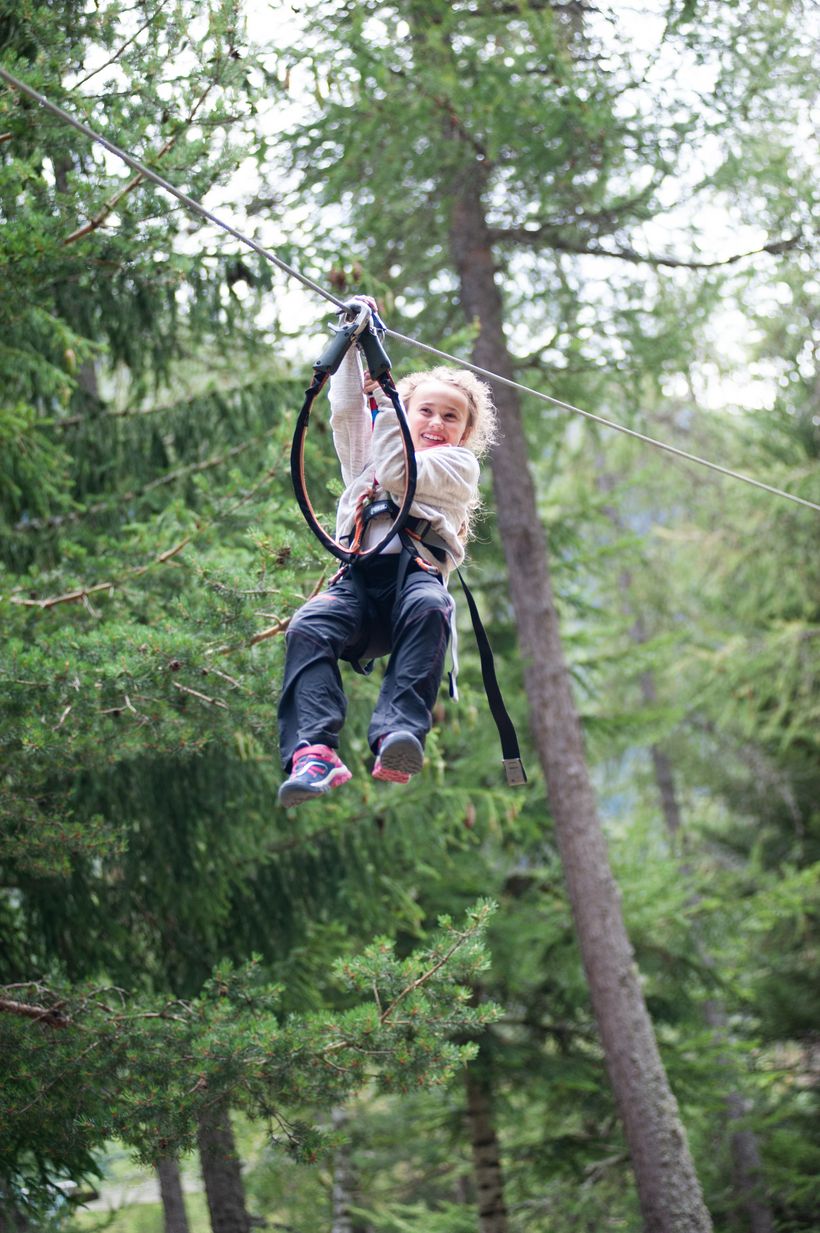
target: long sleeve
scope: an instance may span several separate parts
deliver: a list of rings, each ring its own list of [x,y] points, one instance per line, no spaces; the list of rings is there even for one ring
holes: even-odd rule
[[[361,475],[365,468],[372,465],[372,421],[363,388],[363,371],[356,347],[351,347],[346,354],[338,370],[330,379],[330,398],[331,414],[330,421],[335,449],[340,461],[343,480],[347,486]]]
[[[405,489],[405,455],[401,431],[392,406],[379,412],[373,424],[363,389],[363,373],[356,349],[351,349],[331,379],[330,394],[333,438],[346,487],[337,507],[336,534],[339,539],[352,535],[357,501],[376,479],[378,496],[387,494],[400,505]],[[460,446],[438,446],[416,452],[417,486],[409,514],[427,522],[446,547],[449,560],[443,567],[445,576],[451,566],[460,564],[464,557],[464,529],[477,499],[479,464],[472,451]],[[365,543],[376,542],[389,524],[389,515],[381,515],[369,526]],[[398,551],[399,541],[395,539],[384,552]]]

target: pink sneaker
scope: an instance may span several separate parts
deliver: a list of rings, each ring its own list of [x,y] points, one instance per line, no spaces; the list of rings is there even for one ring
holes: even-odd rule
[[[371,776],[378,780],[406,784],[412,775],[421,770],[423,765],[423,747],[414,735],[405,731],[400,731],[386,735],[380,740],[375,764]]]
[[[293,757],[291,774],[278,791],[278,802],[287,809],[312,798],[326,793],[350,780],[353,775],[339,758],[335,751],[325,745],[311,745],[297,750]]]

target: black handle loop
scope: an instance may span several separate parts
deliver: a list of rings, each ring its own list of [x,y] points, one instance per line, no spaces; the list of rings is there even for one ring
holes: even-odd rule
[[[314,366],[314,378],[308,390],[296,423],[291,451],[291,475],[296,498],[305,520],[316,537],[329,552],[345,564],[367,560],[381,552],[406,524],[414,497],[417,479],[415,452],[404,409],[389,370],[389,361],[376,334],[368,329],[356,331],[356,321],[339,329]],[[350,549],[334,538],[321,525],[308,496],[304,471],[304,450],[310,415],[315,400],[331,373],[335,372],[349,347],[359,340],[369,363],[371,355],[375,364],[377,352],[370,341],[371,337],[378,347],[380,372],[371,371],[390,400],[396,413],[402,437],[405,456],[405,491],[396,516],[390,527],[376,545],[366,551]]]

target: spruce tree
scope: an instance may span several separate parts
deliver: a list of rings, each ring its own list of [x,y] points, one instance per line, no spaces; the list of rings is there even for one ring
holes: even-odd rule
[[[7,294],[2,302],[3,566],[3,947],[0,1023],[4,1061],[0,1199],[4,1214],[47,1211],[59,1179],[93,1173],[97,1148],[114,1135],[154,1164],[192,1144],[198,1124],[234,1105],[266,1118],[292,1152],[309,1159],[319,1150],[313,1115],[373,1078],[363,1059],[379,1057],[380,1082],[398,1089],[445,1079],[466,1052],[450,1038],[483,1017],[464,1004],[460,983],[481,967],[482,907],[464,929],[445,922],[440,941],[418,935],[415,954],[396,957],[384,932],[406,890],[378,873],[382,834],[368,813],[358,819],[332,807],[297,833],[275,807],[275,676],[281,635],[295,606],[326,577],[327,567],[300,529],[286,474],[294,383],[271,356],[272,335],[253,321],[270,288],[270,271],[227,246],[55,119],[4,87],[1,98],[0,199]],[[124,5],[6,6],[0,30],[4,65],[147,159],[196,197],[218,191],[241,158],[261,79],[232,3],[182,4],[142,15]],[[318,485],[333,473],[321,433],[309,463]],[[391,848],[415,869],[407,831]]]
[[[373,279],[425,300],[424,325],[449,323],[457,300],[476,333],[473,360],[510,381],[517,371],[504,332],[506,306],[526,303],[527,321],[513,311],[512,322],[533,346],[549,316],[549,306],[519,290],[515,279],[536,272],[558,282],[564,253],[605,257],[655,267],[709,266],[710,261],[643,250],[631,238],[647,220],[662,213],[661,192],[682,141],[695,142],[704,125],[699,109],[676,97],[674,121],[656,99],[641,103],[642,68],[583,15],[532,4],[502,15],[491,8],[413,4],[385,9],[374,19],[325,24],[314,63],[333,61],[338,70],[328,84],[330,99],[296,142],[304,183],[320,186],[327,201],[348,196],[356,225],[355,253]],[[638,1181],[647,1228],[710,1228],[648,1018],[600,831],[558,629],[519,401],[508,385],[497,387],[504,436],[493,457],[495,500],[520,635],[535,743],[546,774],[591,993]],[[716,25],[734,48],[740,29],[714,5],[715,26],[692,27],[687,12],[673,16],[662,37],[677,55],[713,56]],[[710,125],[728,142],[733,138],[732,107],[760,92],[758,59],[733,91],[727,74],[721,75]],[[759,251],[780,252],[797,244],[800,235],[778,229]],[[404,122],[397,141],[390,141],[389,116],[401,113]],[[431,309],[429,292],[435,278],[445,293]],[[765,14],[755,30],[762,41],[772,30]],[[386,56],[379,39],[394,30]],[[713,264],[740,259],[740,251]]]

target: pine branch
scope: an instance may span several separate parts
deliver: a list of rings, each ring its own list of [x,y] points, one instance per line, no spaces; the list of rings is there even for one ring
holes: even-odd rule
[[[41,599],[25,598],[14,594],[10,597],[12,603],[23,606],[36,607],[46,610],[63,603],[81,602],[86,596],[114,589],[115,582],[105,582],[89,587],[80,589],[57,596]]]
[[[277,618],[272,625],[254,635],[246,642],[224,645],[206,652],[210,655],[219,655],[232,653],[239,650],[248,649],[268,639],[285,632],[289,626],[292,618],[290,616],[283,618]],[[304,604],[317,596],[324,584],[327,571],[323,571],[314,586],[309,595],[301,597]]]
[[[81,227],[77,229],[63,240],[63,245],[68,246],[99,228],[105,221],[123,198],[144,182],[145,176],[141,173],[136,173],[128,183],[109,198],[100,211]],[[197,113],[211,91],[217,83],[215,79],[210,81],[186,117],[155,155],[153,161],[158,161],[173,148],[178,139],[193,121]]]
[[[493,164],[483,144],[472,134],[456,111],[451,101],[444,96],[426,90],[417,77],[413,76],[411,83],[413,92],[431,101],[438,110],[444,113],[454,132],[458,134],[459,138],[472,147],[481,160],[485,168],[490,168]],[[406,82],[410,81],[406,70],[391,62],[387,67],[390,74]],[[374,64],[380,63],[366,48],[360,46],[359,51]]]
[[[20,1002],[0,997],[0,1011],[22,1017],[28,1018],[52,1027],[61,1028],[67,1028],[72,1020],[61,1011],[59,1006],[47,1007]]]
[[[18,595],[11,595],[11,602],[23,606],[35,607],[46,610],[64,603],[82,602],[90,595],[117,589],[119,585],[128,578],[140,577],[157,564],[163,564],[172,559],[187,546],[193,537],[193,534],[186,537],[175,545],[150,560],[147,564],[137,567],[133,567],[114,579],[60,595],[41,599],[24,598]],[[197,526],[197,532],[204,528]]]
[[[642,254],[630,247],[610,249],[594,244],[568,240],[550,226],[542,226],[535,228],[490,228],[490,238],[493,243],[513,243],[534,247],[543,243],[557,251],[581,255],[601,256],[626,261],[630,263],[673,268],[698,269],[711,269],[733,264],[752,256],[764,254],[779,255],[797,246],[803,238],[801,232],[791,237],[771,242],[757,249],[735,254],[727,258],[705,261],[680,259],[663,255]]]
[[[81,588],[61,595],[40,599],[22,596],[16,593],[11,593],[10,600],[14,604],[47,610],[63,603],[84,602],[90,595],[117,589],[126,581],[141,577],[158,564],[165,564],[176,556],[190,543],[205,531],[211,529],[232,514],[255,495],[259,489],[275,477],[280,459],[276,464],[267,470],[256,485],[223,512],[208,520],[197,521],[195,529],[175,545],[154,557],[143,565],[129,568],[108,581]]]
[[[598,230],[616,224],[623,214],[633,211],[647,202],[655,191],[660,188],[667,175],[663,174],[657,180],[653,180],[637,193],[598,210],[593,210],[554,218],[539,224],[547,234],[559,234],[562,227],[581,227]],[[514,233],[521,231],[528,235],[532,232],[525,227],[508,229]],[[491,235],[495,236],[497,232],[506,235],[507,229],[491,229]]]
[[[219,699],[207,695],[199,691],[175,681],[171,683],[178,690],[186,694],[193,696],[206,703],[227,710],[229,709],[226,703]]]
[[[110,501],[102,501],[64,515],[56,515],[14,524],[13,530],[20,533],[50,529],[76,523],[86,518],[118,508],[164,486],[220,466],[245,452],[250,446],[266,439],[268,432],[253,437],[221,454],[199,462],[182,466],[161,476],[138,489],[120,494]]]
[[[126,42],[104,63],[91,71],[84,77],[72,85],[72,90],[77,91],[95,76],[118,61],[123,54],[154,21],[168,2],[168,0],[160,0],[155,10]]]
[[[381,1011],[379,1018],[380,1024],[384,1024],[391,1016],[398,1004],[413,992],[427,984],[432,978],[452,957],[472,935],[472,931],[466,930],[456,935],[456,939],[448,950],[430,968],[409,984]]]
[[[197,391],[192,391],[172,402],[155,404],[149,407],[127,407],[119,409],[107,409],[93,416],[77,414],[49,421],[48,426],[58,429],[63,429],[88,424],[97,424],[102,420],[149,416],[166,412],[178,411],[184,407],[190,407],[216,390],[224,397],[256,387],[262,378],[257,374],[253,374],[249,379],[228,384],[228,378],[235,370],[235,363],[219,369],[215,363],[210,363],[210,374],[218,373],[219,379]]]

